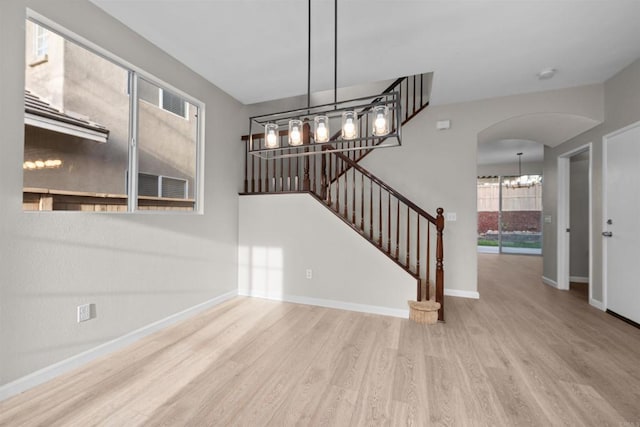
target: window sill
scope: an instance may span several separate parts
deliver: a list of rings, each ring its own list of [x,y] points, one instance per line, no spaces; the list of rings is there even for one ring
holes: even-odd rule
[[[29,67],[34,67],[41,64],[48,62],[48,55],[46,54],[33,58],[28,64]]]

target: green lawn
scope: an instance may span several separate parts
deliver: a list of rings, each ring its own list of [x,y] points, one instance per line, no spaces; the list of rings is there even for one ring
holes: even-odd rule
[[[503,247],[522,248],[534,248],[538,249],[541,248],[541,242],[515,242],[503,241],[502,243]],[[477,245],[479,246],[483,246],[498,247],[498,240],[490,240],[479,238]]]

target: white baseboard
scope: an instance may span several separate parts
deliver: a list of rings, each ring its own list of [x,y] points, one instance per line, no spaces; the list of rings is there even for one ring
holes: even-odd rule
[[[247,290],[239,290],[238,295],[254,297],[273,300],[331,308],[360,312],[383,315],[404,318],[408,318],[409,314],[409,309],[397,309],[388,307],[368,305],[341,301],[323,299],[291,295],[283,295],[267,294],[259,292]]]
[[[542,282],[548,285],[557,289],[558,289],[558,285],[557,282],[544,276],[542,276]]]
[[[604,305],[603,302],[591,298],[589,302],[590,305],[600,310],[605,311]]]
[[[237,291],[233,290],[219,296],[150,324],[93,348],[61,361],[17,379],[0,387],[0,401],[2,401],[86,364],[91,361],[125,347],[139,340],[144,337],[178,322],[193,316],[207,309],[237,296]]]
[[[571,281],[569,282],[580,283],[589,283],[589,279],[588,277],[574,276],[570,276],[569,280]]]
[[[476,291],[468,291],[452,289],[444,289],[444,295],[448,296],[459,297],[475,299],[479,299],[480,297],[479,293]]]

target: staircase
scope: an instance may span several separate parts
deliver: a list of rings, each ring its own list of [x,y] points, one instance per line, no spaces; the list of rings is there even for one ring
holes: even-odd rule
[[[438,208],[434,217],[357,163],[372,151],[368,141],[363,142],[365,148],[359,151],[335,152],[323,152],[320,146],[308,145],[289,149],[302,156],[276,159],[264,159],[248,154],[248,135],[241,138],[246,143],[244,194],[285,193],[307,192],[409,274],[416,279],[417,288],[416,302],[432,300],[431,306],[438,310],[438,320],[444,321],[444,306],[443,233],[444,225],[443,208]],[[428,105],[428,92],[430,85],[430,75],[423,74],[399,78],[382,93],[398,91],[402,102],[402,124],[407,123]],[[364,128],[362,135],[366,134],[366,124],[361,124]],[[253,135],[253,140],[265,136]]]

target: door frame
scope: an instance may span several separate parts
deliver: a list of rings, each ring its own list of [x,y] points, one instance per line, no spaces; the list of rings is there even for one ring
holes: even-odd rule
[[[593,184],[593,144],[590,142],[559,155],[557,161],[558,170],[557,195],[558,206],[557,219],[557,288],[563,290],[569,290],[570,286],[570,237],[566,231],[570,226],[570,158],[584,152],[589,152],[588,179],[588,212],[588,218],[589,266],[588,270],[589,274],[588,292],[589,304],[601,309],[603,305],[593,299]]]
[[[640,121],[636,122],[609,133],[603,136],[602,161],[602,231],[607,230],[607,225],[606,223],[608,216],[607,171],[607,165],[608,155],[607,157],[609,139],[627,131],[640,126]],[[608,239],[601,237],[602,241],[602,305],[601,309],[607,311],[608,280],[608,273],[607,269],[608,263]]]

